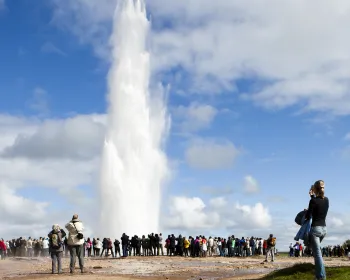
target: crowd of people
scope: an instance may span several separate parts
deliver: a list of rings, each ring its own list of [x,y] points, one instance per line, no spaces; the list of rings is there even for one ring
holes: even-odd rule
[[[152,234],[140,237],[134,236],[130,238],[124,233],[120,241],[116,239],[105,238],[101,240],[97,238],[85,238],[83,234],[83,223],[78,219],[78,215],[74,215],[71,221],[64,226],[68,231],[68,237],[63,229],[54,224],[51,232],[44,238],[26,240],[21,238],[7,242],[0,240],[0,252],[2,260],[9,253],[14,256],[46,256],[51,255],[52,261],[52,273],[61,273],[63,252],[67,257],[69,252],[70,259],[70,272],[74,273],[76,258],[78,256],[80,271],[84,273],[84,256],[93,257],[110,256],[115,257],[119,256],[126,257],[131,255],[138,256],[153,256],[158,255],[194,257],[220,256],[235,257],[245,257],[257,254],[266,256],[265,261],[271,256],[271,261],[274,261],[276,239],[272,234],[265,240],[261,238],[247,237],[238,238],[233,235],[226,238],[206,236],[186,237],[170,235],[163,241],[163,234]],[[310,190],[310,200],[308,208],[304,210],[300,223],[301,227],[295,238],[296,244],[290,246],[290,256],[298,257],[305,255],[313,256],[315,263],[315,279],[326,279],[326,272],[322,256],[343,256],[347,254],[349,249],[341,246],[331,246],[321,247],[321,243],[327,234],[326,219],[329,207],[329,201],[325,194],[325,182],[319,179],[312,186]],[[298,242],[303,239],[305,246]]]
[[[321,247],[322,257],[342,257],[349,256],[350,258],[350,245],[331,245],[327,246]],[[289,250],[289,256],[292,257],[309,257],[313,256],[312,247],[313,246],[306,246],[299,242],[294,243],[296,244],[290,243]]]
[[[83,223],[78,219],[78,215],[75,214],[70,222],[65,225],[68,234],[58,225],[53,225],[51,230],[47,237],[41,237],[37,239],[28,238],[27,240],[22,237],[8,241],[1,241],[0,244],[2,260],[7,256],[28,257],[46,257],[51,256],[52,260],[52,273],[62,273],[62,257],[70,257],[70,272],[74,274],[76,258],[79,260],[79,266],[82,273],[84,272],[84,257],[106,257],[151,256],[166,256],[201,257],[212,257],[216,256],[229,257],[247,257],[257,255],[266,255],[265,261],[268,261],[268,256],[271,256],[271,261],[274,261],[276,238],[271,234],[267,239],[252,237],[246,237],[238,238],[233,235],[226,238],[200,235],[195,237],[190,236],[188,237],[170,235],[164,240],[162,233],[153,233],[139,237],[137,235],[130,237],[124,233],[120,239],[103,238],[101,241],[99,238],[85,238],[83,234],[84,228]]]
[[[84,238],[83,249],[83,257],[108,257],[147,256],[165,256],[204,257],[218,256],[229,257],[247,257],[257,255],[265,255],[268,248],[268,244],[267,239],[252,237],[247,237],[237,238],[233,235],[227,238],[215,237],[210,236],[207,238],[203,235],[186,237],[170,235],[163,241],[162,233],[158,234],[152,234],[140,237],[136,236],[130,237],[124,234],[121,238],[122,244],[118,239],[104,238],[101,241],[100,238]],[[37,239],[27,238],[19,238],[6,241],[0,239],[0,256],[4,259],[7,257],[47,257],[51,255],[50,237],[40,237]],[[68,237],[66,236],[62,241],[63,257],[69,257],[69,252]]]

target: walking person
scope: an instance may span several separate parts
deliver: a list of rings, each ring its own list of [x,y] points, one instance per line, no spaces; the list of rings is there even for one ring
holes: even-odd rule
[[[50,240],[49,245],[50,243],[50,251],[52,262],[52,274],[56,274],[56,270],[60,275],[62,272],[62,267],[63,247],[63,238],[64,238],[66,234],[59,226],[59,225],[56,224],[52,226],[52,230],[48,235],[48,236]],[[56,269],[57,266],[57,271]]]
[[[76,259],[78,256],[81,273],[84,273],[84,237],[82,233],[84,229],[83,223],[78,219],[78,215],[74,214],[71,221],[65,226],[69,233],[67,243],[69,248],[70,254],[70,273],[74,274]]]
[[[320,245],[327,233],[326,222],[326,218],[328,213],[329,205],[329,201],[327,197],[325,197],[325,184],[323,180],[317,180],[314,185],[314,191],[315,197],[310,198],[309,207],[306,214],[306,220],[312,218],[311,230],[310,235],[315,265],[315,278],[318,280],[322,279],[326,279],[326,274],[325,267],[323,261],[321,249]]]
[[[268,239],[266,241],[266,253],[265,262],[268,262],[268,257],[270,253],[271,256],[271,262],[274,262],[275,252],[276,238],[272,235],[274,234],[270,234]]]

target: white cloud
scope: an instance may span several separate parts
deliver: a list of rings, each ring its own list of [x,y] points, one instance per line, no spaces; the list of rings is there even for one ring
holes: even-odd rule
[[[200,104],[193,102],[187,107],[183,106],[179,106],[173,110],[173,116],[180,121],[180,128],[182,132],[186,133],[190,132],[194,132],[202,129],[209,128],[212,122],[217,114],[217,109],[210,105],[206,104]]]
[[[248,194],[253,194],[259,192],[260,190],[258,183],[256,179],[249,175],[244,177],[244,192]]]
[[[90,207],[92,202],[88,194],[81,190],[79,186],[89,186],[91,191],[96,182],[99,169],[99,158],[101,145],[103,141],[105,115],[79,115],[65,119],[53,119],[41,120],[37,118],[28,118],[5,115],[0,115],[0,132],[2,136],[0,142],[0,216],[5,217],[6,225],[0,229],[0,234],[4,237],[15,237],[20,234],[25,236],[37,234],[36,236],[45,234],[53,223],[64,223],[70,218],[73,212],[77,212],[86,217],[94,217],[95,211]],[[29,187],[35,187],[45,197],[46,201],[36,201],[34,193],[24,196],[19,195],[18,192]],[[61,210],[57,213],[48,205],[58,202],[68,203],[69,207]],[[50,192],[46,192],[44,188],[51,188]],[[57,193],[48,197],[47,193]],[[74,203],[70,200],[74,197]]]
[[[223,197],[211,198],[207,206],[202,199],[198,197],[175,197],[170,198],[169,209],[169,213],[164,220],[165,227],[170,229],[195,230],[199,230],[207,231],[212,230],[220,226],[221,230],[226,230],[234,226],[241,231],[244,230],[249,230],[264,229],[270,227],[272,222],[272,219],[267,208],[266,208],[260,203],[255,204],[254,206],[228,203],[228,201]]]
[[[271,226],[272,220],[272,219],[267,208],[264,207],[262,203],[257,203],[253,206],[244,205],[240,205],[239,203],[236,204],[236,208],[240,211],[242,216],[240,218],[247,222],[254,224],[254,226],[260,228],[258,227],[266,228]]]
[[[8,186],[0,182],[0,194],[1,192],[0,201],[0,215],[5,218],[7,224],[26,224],[26,225],[34,223],[37,221],[39,221],[45,217],[48,204],[47,202],[36,202],[21,196],[16,196],[14,189],[12,189]]]
[[[344,222],[339,218],[332,216],[327,219],[328,226],[332,228],[332,227],[339,228],[337,227],[342,227],[344,224]]]
[[[151,0],[146,3],[152,16],[153,26],[152,45],[155,58],[153,63],[154,69],[158,74],[166,71],[169,76],[169,69],[182,69],[187,74],[181,75],[173,70],[175,78],[171,80],[179,86],[183,85],[187,92],[220,92],[224,90],[236,91],[235,82],[241,78],[262,81],[251,88],[248,98],[260,106],[278,108],[300,104],[305,110],[326,111],[338,115],[350,114],[350,88],[348,80],[350,72],[350,39],[348,27],[350,23],[350,2],[345,0],[323,1],[312,0],[307,2],[299,0],[278,1],[274,0],[260,1],[229,0],[215,1],[207,0],[175,1]],[[108,59],[108,40],[111,22],[116,1],[111,0],[91,1],[82,0],[72,1],[56,1],[55,12],[55,23],[66,28],[78,37],[81,42],[91,44],[98,55]],[[171,23],[171,28],[166,28],[160,23],[164,20]]]
[[[12,145],[17,137],[17,136],[22,134],[25,135],[29,135],[35,132],[40,122],[37,118],[29,118],[19,117],[8,115],[0,115],[0,133],[2,137],[0,137],[0,151],[6,147]]]
[[[185,153],[186,160],[189,165],[194,168],[203,169],[223,169],[232,167],[236,159],[239,154],[239,150],[234,146],[234,144],[228,141],[225,141],[221,143],[216,141],[210,140],[196,140],[191,142]]]
[[[41,47],[41,52],[46,53],[59,54],[57,55],[66,56],[67,54],[65,52],[60,49],[55,45],[51,42],[45,42]]]
[[[52,23],[76,36],[81,44],[91,44],[96,55],[108,61],[110,58],[109,49],[110,45],[108,40],[112,29],[112,20],[117,0],[103,0],[95,1],[85,0],[67,1],[53,0],[54,13],[53,16]]]
[[[226,206],[227,204],[227,200],[223,197],[216,197],[209,200],[209,204],[212,208],[216,209],[214,208],[221,208]]]
[[[104,133],[103,116],[95,115],[83,115],[70,118],[58,120],[52,119],[48,119],[37,125],[37,129],[32,134],[24,133],[18,133],[15,140],[12,144],[5,147],[0,147],[0,155],[9,158],[19,158],[46,159],[51,158],[74,159],[90,159],[98,155],[101,149],[103,143]]]
[[[172,197],[169,208],[170,217],[168,217],[165,221],[168,228],[172,228],[191,229],[195,228],[198,229],[203,229],[217,225],[220,219],[220,217],[215,213],[210,213],[210,216],[205,210],[206,205],[204,203],[201,198],[195,197],[191,198],[185,197]]]

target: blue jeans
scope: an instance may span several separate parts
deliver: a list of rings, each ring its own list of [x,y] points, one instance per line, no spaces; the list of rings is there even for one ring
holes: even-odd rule
[[[327,228],[325,227],[316,226],[311,228],[311,241],[313,253],[315,264],[315,275],[316,279],[326,279],[326,274],[325,267],[323,261],[321,249],[320,245],[324,237],[326,236],[327,232]]]
[[[123,257],[127,257],[128,253],[127,248],[129,246],[125,245],[122,245],[123,255]]]

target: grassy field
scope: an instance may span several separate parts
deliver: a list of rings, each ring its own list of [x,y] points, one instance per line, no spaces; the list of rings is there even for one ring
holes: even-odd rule
[[[294,266],[277,271],[274,272],[261,279],[266,280],[273,280],[271,279],[278,280],[314,280],[314,264],[299,264]],[[326,267],[327,279],[341,280],[345,280],[350,279],[350,267],[332,267],[327,269]]]

